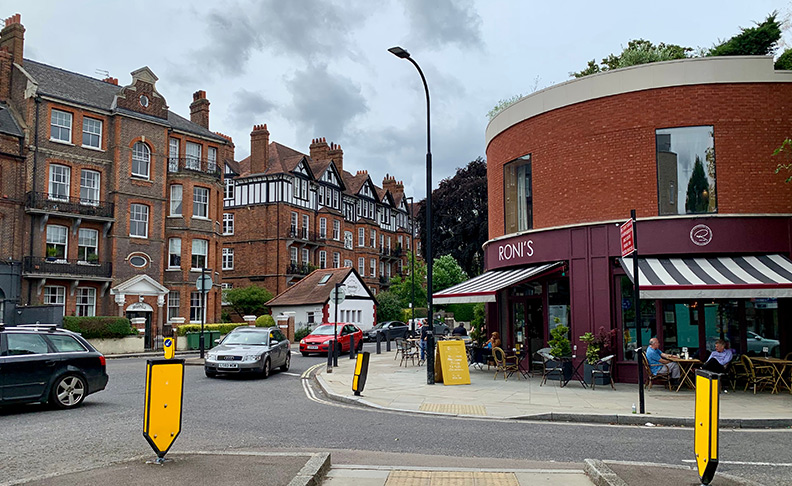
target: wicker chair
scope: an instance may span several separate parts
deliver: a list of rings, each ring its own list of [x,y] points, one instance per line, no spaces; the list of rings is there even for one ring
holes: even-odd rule
[[[600,359],[594,364],[591,372],[592,376],[592,390],[594,390],[596,385],[596,378],[598,375],[607,376],[610,382],[611,387],[615,390],[614,381],[612,375],[612,360],[614,359],[614,355],[610,355]]]
[[[519,372],[518,356],[506,356],[504,350],[496,346],[493,350],[493,357],[495,364],[496,371],[493,379],[497,379],[498,373],[503,373],[504,379],[506,382],[509,376],[512,376],[516,371],[518,380],[522,376]]]
[[[748,386],[753,384],[753,393],[756,394],[757,386],[759,386],[761,392],[767,384],[773,385],[775,380],[774,373],[775,368],[770,365],[760,365],[754,364],[752,360],[746,355],[742,355],[742,361],[747,373],[748,377],[744,391],[747,391]]]
[[[649,365],[645,352],[640,352],[640,354],[644,369],[644,379],[645,381],[644,386],[650,390],[655,382],[665,383],[666,388],[671,389],[670,376],[670,370],[666,364],[661,364],[658,373],[653,373],[652,369]]]
[[[726,378],[731,386],[733,392],[737,387],[740,382],[749,382],[749,374],[741,357],[735,357],[728,364]]]
[[[557,373],[559,378],[559,384],[563,384],[564,377],[562,363],[548,352],[541,349],[537,354],[542,358],[542,381],[539,386],[543,386],[546,383],[548,376],[553,373]]]
[[[395,345],[395,349],[394,360],[398,359],[400,353],[404,353],[403,352],[405,348],[404,343],[405,345],[405,339],[401,337],[398,337],[394,339]]]

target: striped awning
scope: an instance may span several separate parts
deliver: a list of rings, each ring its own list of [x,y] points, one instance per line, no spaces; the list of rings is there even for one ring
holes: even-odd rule
[[[640,298],[669,299],[724,298],[792,298],[792,261],[787,257],[777,253],[757,256],[674,258],[638,258]],[[621,258],[621,265],[633,282],[633,257]]]
[[[564,262],[554,262],[552,263],[506,270],[496,270],[488,271],[474,278],[434,294],[433,295],[433,303],[438,304],[467,303],[496,302],[496,292],[502,289],[538,276],[562,264]]]

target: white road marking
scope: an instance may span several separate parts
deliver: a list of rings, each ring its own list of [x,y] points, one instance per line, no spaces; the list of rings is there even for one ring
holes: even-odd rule
[[[760,462],[732,461],[719,461],[719,464],[738,465],[756,466],[779,467],[792,467],[792,463],[782,463]],[[684,462],[695,463],[695,460],[681,460]]]
[[[289,372],[281,372],[280,374],[284,375],[300,377],[301,375],[301,374]]]

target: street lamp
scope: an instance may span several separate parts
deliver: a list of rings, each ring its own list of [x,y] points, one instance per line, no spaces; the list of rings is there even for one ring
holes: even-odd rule
[[[414,237],[414,225],[413,214],[414,198],[413,196],[404,198],[410,202],[408,207],[410,222],[410,236],[411,266],[411,278],[412,282],[411,286],[412,290],[411,305],[412,316],[411,321],[411,331],[414,337],[415,335],[415,260]]]
[[[434,375],[434,352],[432,290],[432,206],[431,202],[432,186],[432,167],[430,117],[430,99],[428,87],[425,77],[420,67],[405,49],[397,46],[387,50],[401,59],[406,59],[414,65],[420,76],[425,90],[427,114],[427,143],[426,166],[426,237],[427,273],[427,299],[428,327],[426,347],[427,355],[426,363],[427,369],[427,384],[431,385],[435,384]]]

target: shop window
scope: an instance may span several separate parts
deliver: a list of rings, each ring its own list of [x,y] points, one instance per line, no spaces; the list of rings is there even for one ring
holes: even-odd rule
[[[623,338],[623,351],[625,360],[635,360],[637,344],[636,340],[637,336],[635,325],[635,308],[633,296],[633,285],[629,277],[623,276],[620,279]],[[642,299],[640,302],[640,322],[642,345],[645,348],[649,343],[649,339],[656,336],[657,329],[655,300]]]
[[[532,206],[532,174],[531,155],[528,154],[504,165],[504,199],[505,233],[513,233],[533,229]]]
[[[715,159],[713,126],[698,126],[694,127],[669,128],[656,130],[656,154],[658,189],[658,209],[660,215],[692,214],[713,213],[717,212]]]

